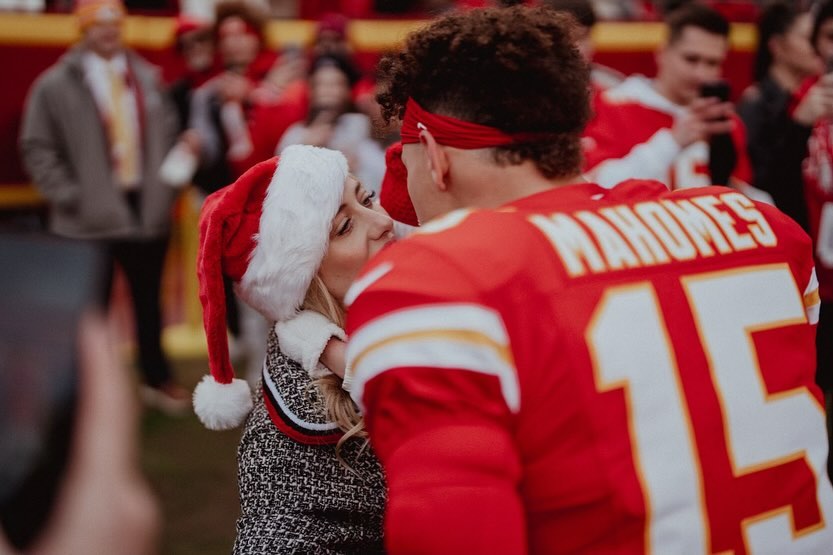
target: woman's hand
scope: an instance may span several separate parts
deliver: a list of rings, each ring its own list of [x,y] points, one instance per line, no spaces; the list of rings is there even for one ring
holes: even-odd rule
[[[289,358],[300,364],[313,377],[319,377],[319,365],[323,362],[322,358],[329,343],[339,343],[330,339],[345,340],[346,336],[342,329],[323,315],[315,311],[309,310],[304,310],[291,319],[276,323],[275,328],[281,352]],[[344,354],[338,355],[338,346],[334,344],[327,356],[329,362],[334,366],[324,363],[330,371],[342,377],[344,373]]]

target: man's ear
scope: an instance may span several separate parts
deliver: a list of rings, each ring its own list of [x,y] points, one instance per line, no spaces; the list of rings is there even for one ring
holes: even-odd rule
[[[424,145],[429,170],[433,183],[439,190],[446,191],[449,185],[447,180],[448,174],[448,158],[443,147],[437,143],[432,134],[428,130],[423,128],[420,132],[420,142]]]

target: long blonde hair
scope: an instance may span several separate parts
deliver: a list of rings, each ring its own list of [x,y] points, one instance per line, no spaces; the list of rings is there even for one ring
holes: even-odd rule
[[[341,449],[345,442],[354,437],[367,439],[367,433],[364,427],[363,417],[359,413],[348,392],[342,388],[343,379],[333,374],[329,374],[313,382],[321,392],[326,413],[329,419],[336,424],[344,433],[336,447],[337,458],[347,469],[352,470],[341,457]],[[345,325],[345,310],[326,287],[320,277],[316,275],[312,281],[302,305],[304,309],[318,311],[343,329]]]

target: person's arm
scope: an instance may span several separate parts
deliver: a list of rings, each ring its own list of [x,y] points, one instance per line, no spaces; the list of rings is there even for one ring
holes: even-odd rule
[[[469,283],[450,266],[425,253],[410,250],[406,264],[396,265],[358,296],[348,309],[348,360],[354,374],[351,393],[363,409],[372,444],[385,470],[389,492],[385,526],[386,549],[393,555],[424,553],[440,554],[479,553],[524,554],[527,550],[525,512],[518,492],[521,479],[521,459],[511,433],[514,415],[520,405],[517,378],[510,359],[508,339],[497,312],[472,300],[464,302],[422,292],[419,285],[430,275],[453,291],[470,290]],[[371,277],[391,262],[383,255],[363,275]]]
[[[635,121],[628,121],[617,114],[615,105],[606,107],[600,100],[597,104],[598,114],[588,127],[586,149],[590,179],[604,187],[612,187],[626,179],[654,179],[668,184],[671,168],[681,151],[696,142],[707,139],[711,136],[731,132],[734,124],[730,117],[733,113],[731,104],[712,98],[697,98],[676,117],[671,127],[657,130],[646,140],[639,142],[629,141],[629,137],[637,126]]]
[[[43,81],[38,81],[33,87],[27,102],[21,129],[20,146],[23,163],[38,190],[52,205],[63,208],[71,208],[77,205],[80,195],[80,187],[69,164],[65,145],[62,144],[62,136],[55,124],[53,110],[49,102],[47,89]]]
[[[590,179],[603,187],[611,188],[626,179],[632,178],[653,179],[666,182],[669,176],[670,169],[681,148],[674,139],[669,129],[660,129],[648,141],[636,145],[623,157],[606,159],[588,172]]]
[[[340,377],[344,378],[346,366],[344,348],[345,333],[339,326],[320,313],[313,310],[303,310],[293,317],[275,324],[275,330],[281,350],[287,357],[301,365],[311,376],[316,377],[322,370],[319,366],[324,365],[326,369]]]

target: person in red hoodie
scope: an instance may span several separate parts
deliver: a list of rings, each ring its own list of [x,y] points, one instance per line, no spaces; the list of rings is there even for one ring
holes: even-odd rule
[[[594,105],[595,116],[587,126],[583,143],[588,176],[603,186],[609,187],[629,178],[657,179],[673,190],[721,183],[735,188],[757,200],[770,200],[751,186],[744,128],[727,100],[714,97],[701,97],[703,86],[721,79],[722,65],[729,51],[729,23],[717,12],[696,2],[670,12],[666,21],[668,36],[656,53],[657,73],[653,80],[641,75],[633,75],[599,95]],[[736,162],[715,172],[712,163],[717,160],[714,144],[715,139],[726,146],[717,153],[733,149]]]

